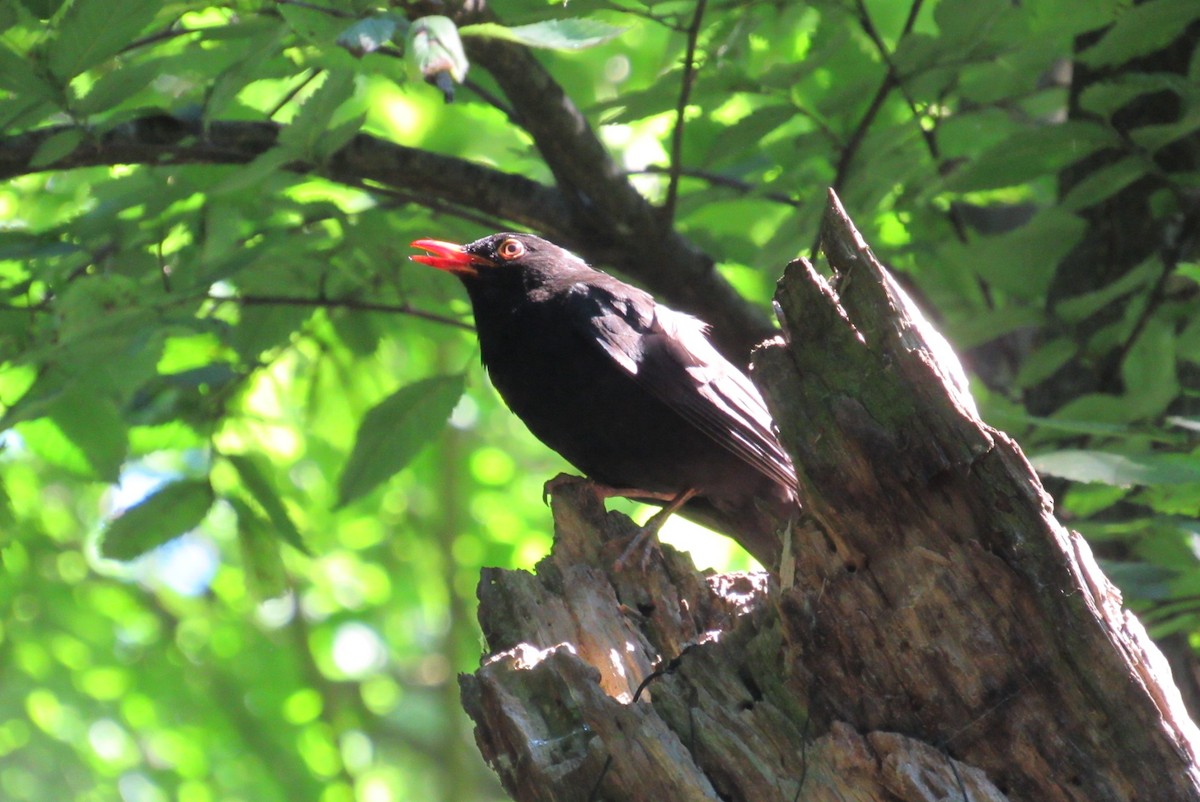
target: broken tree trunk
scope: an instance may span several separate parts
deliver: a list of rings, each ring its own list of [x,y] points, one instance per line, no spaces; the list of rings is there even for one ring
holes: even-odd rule
[[[490,570],[480,582],[480,617],[491,651],[476,674],[462,677],[463,699],[483,753],[516,800],[1031,800],[1042,801],[1200,800],[1197,738],[1159,653],[1093,561],[1087,544],[1059,524],[1036,476],[1015,443],[979,420],[960,381],[958,365],[864,244],[832,196],[822,241],[837,283],[834,290],[803,259],[788,266],[777,295],[785,336],[759,350],[754,369],[797,466],[805,509],[818,525],[797,528],[783,576],[702,576],[670,548],[644,572],[611,570],[634,525],[576,485],[564,484],[554,497],[556,546],[534,574]]]

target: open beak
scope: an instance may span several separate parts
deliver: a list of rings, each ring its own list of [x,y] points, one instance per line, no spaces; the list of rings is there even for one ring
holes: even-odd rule
[[[486,258],[469,253],[459,245],[447,242],[429,239],[420,239],[411,243],[412,247],[427,251],[430,255],[421,255],[409,256],[410,260],[461,276],[477,276],[479,266],[490,267],[495,265]]]

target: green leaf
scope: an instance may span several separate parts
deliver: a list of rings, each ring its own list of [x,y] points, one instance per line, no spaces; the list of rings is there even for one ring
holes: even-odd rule
[[[265,63],[278,55],[279,50],[289,33],[289,26],[282,22],[262,30],[258,30],[239,45],[239,50],[245,55],[226,69],[211,82],[205,104],[205,116],[210,119],[222,115],[237,96],[247,85],[261,77]]]
[[[238,473],[246,490],[260,506],[269,519],[275,533],[290,545],[305,554],[310,554],[296,526],[266,472],[261,468],[258,460],[247,455],[227,454],[225,457]]]
[[[47,20],[54,16],[69,0],[21,0],[21,2],[33,15],[42,20]]]
[[[1087,121],[1070,121],[1065,123],[1048,125],[1037,128],[1020,130],[985,151],[948,180],[948,187],[958,191],[973,191],[1014,186],[1044,175],[1051,174],[1105,147],[1118,147],[1122,144],[1116,134],[1107,126]]]
[[[942,246],[948,260],[968,267],[992,287],[1002,289],[1016,298],[1040,298],[1047,290],[1054,277],[1055,266],[1084,234],[1085,224],[1077,215],[1070,214],[1055,207],[1050,207],[1035,215],[1028,223],[1013,230],[991,236],[974,239],[965,244],[951,241]],[[1023,262],[1020,269],[1014,269],[1013,254],[1038,253],[1040,259]]]
[[[1130,156],[1111,164],[1093,171],[1071,188],[1060,204],[1063,209],[1070,211],[1080,211],[1104,201],[1147,174],[1148,162],[1140,157]]]
[[[1073,520],[1091,517],[1126,498],[1132,491],[1127,487],[1120,487],[1093,482],[1086,483],[1072,483],[1065,492],[1061,494],[1058,500],[1060,508],[1070,514]]]
[[[30,168],[44,168],[71,154],[82,142],[84,138],[83,131],[77,128],[68,128],[52,135],[41,143],[30,160]]]
[[[324,163],[331,157],[348,144],[361,130],[368,116],[363,112],[325,130],[316,144],[314,155],[318,162]]]
[[[77,115],[87,116],[110,109],[141,91],[146,90],[153,80],[163,74],[166,59],[154,59],[133,64],[123,64],[104,75],[95,82],[84,97],[74,105],[73,110]]]
[[[1078,353],[1079,347],[1071,338],[1060,337],[1045,342],[1032,351],[1022,362],[1013,384],[1018,387],[1031,387],[1045,381]]]
[[[794,121],[797,116],[797,109],[790,104],[773,104],[756,109],[733,124],[722,128],[714,138],[710,148],[710,156],[715,162],[728,161],[740,155],[740,151],[750,144],[755,148],[770,133],[780,127]]]
[[[1140,126],[1130,132],[1130,137],[1137,146],[1152,154],[1156,153],[1163,147],[1193,134],[1200,128],[1200,96],[1193,90],[1185,101],[1185,111],[1181,118],[1173,122],[1165,124]]]
[[[165,485],[111,521],[103,532],[100,547],[101,556],[117,560],[130,560],[193,529],[204,520],[214,500],[214,493],[208,480],[180,480]]]
[[[270,530],[270,526],[246,503],[236,498],[229,498],[229,502],[237,515],[237,537],[247,583],[255,597],[261,600],[278,597],[287,591],[288,587],[286,572],[279,549],[279,541]]]
[[[1143,562],[1131,562],[1103,560],[1099,562],[1106,576],[1118,586],[1124,593],[1139,599],[1148,600],[1163,600],[1172,598],[1171,581],[1180,575],[1180,569]]]
[[[366,493],[402,469],[439,432],[460,398],[464,388],[464,375],[459,374],[426,379],[401,388],[367,413],[359,429],[355,445],[339,481],[338,508]]]
[[[458,32],[463,36],[474,36],[498,39],[519,43],[530,47],[561,50],[579,50],[589,48],[610,41],[623,33],[628,29],[607,24],[598,20],[586,18],[571,18],[558,20],[548,20],[521,26],[508,27],[495,23],[481,23],[465,26]]]
[[[211,188],[210,192],[215,198],[238,194],[261,184],[270,176],[282,170],[285,165],[297,161],[296,154],[287,148],[276,147],[264,152],[247,164],[228,171],[226,178]]]
[[[1177,455],[1161,454],[1146,454],[1133,456],[1110,452],[1087,450],[1063,450],[1032,457],[1031,462],[1038,472],[1078,482],[1097,482],[1122,487],[1134,485],[1182,484],[1200,481],[1200,462]]]
[[[349,51],[353,56],[359,57],[377,50],[388,43],[396,33],[399,22],[405,22],[390,14],[381,14],[360,20],[342,32],[337,38],[337,44]]]
[[[437,82],[441,75],[448,75],[454,82],[461,83],[465,78],[469,65],[455,23],[446,16],[424,16],[413,22],[408,35],[407,51],[410,59],[422,76],[431,83]],[[451,90],[446,100],[451,100],[453,95]],[[438,83],[439,87],[446,91],[445,87]]]
[[[1191,86],[1185,76],[1169,73],[1128,72],[1120,74],[1109,80],[1099,81],[1089,85],[1080,93],[1078,104],[1081,109],[1107,118],[1135,99],[1144,95],[1171,91],[1183,97],[1191,90]]]
[[[38,74],[31,59],[27,56],[17,54],[4,45],[0,43],[0,87],[16,94],[30,96],[57,103],[62,102],[62,95],[58,88]]]
[[[1066,321],[1076,322],[1086,319],[1123,296],[1141,292],[1152,284],[1160,274],[1162,269],[1161,264],[1157,258],[1152,258],[1128,271],[1117,280],[1093,292],[1082,294],[1060,302],[1055,307],[1055,313]]]
[[[354,92],[354,75],[348,70],[334,69],[327,72],[321,85],[306,99],[293,119],[280,133],[279,145],[297,155],[313,158],[317,142],[326,130],[335,112]]]
[[[1176,369],[1175,340],[1174,323],[1162,315],[1156,315],[1148,320],[1138,338],[1134,341],[1121,365],[1121,377],[1130,406],[1139,413],[1139,417],[1154,417],[1165,411],[1178,395],[1180,389]]]
[[[115,55],[128,45],[154,19],[155,15],[164,5],[157,0],[123,0],[117,7],[109,0],[77,0],[69,8],[58,29],[58,36],[50,43],[47,63],[51,72],[63,81],[68,81],[85,70]]]
[[[1098,67],[1121,64],[1142,55],[1157,51],[1176,39],[1191,22],[1200,17],[1200,5],[1193,0],[1149,0],[1126,8],[1106,34],[1094,45],[1076,56],[1080,61],[1093,67]]]
[[[27,447],[45,461],[78,475],[110,482],[116,480],[127,449],[127,429],[115,405],[111,400],[81,389],[73,389],[52,393],[42,401],[35,401],[23,410],[12,407],[6,415],[6,421],[11,422],[24,419],[17,427]]]
[[[1012,5],[1004,0],[944,0],[936,5],[933,12],[934,19],[943,38],[956,42],[968,42],[975,44],[985,40],[998,19],[1013,13]]]
[[[316,6],[311,8],[299,5],[279,3],[274,6],[273,11],[281,16],[296,34],[314,44],[325,47],[335,42],[345,30],[345,20],[322,11]]]

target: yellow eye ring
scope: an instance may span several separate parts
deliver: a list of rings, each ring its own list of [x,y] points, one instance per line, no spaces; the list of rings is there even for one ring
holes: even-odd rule
[[[510,238],[503,241],[497,249],[497,255],[506,260],[512,260],[517,259],[524,255],[526,251],[524,244],[515,238]]]

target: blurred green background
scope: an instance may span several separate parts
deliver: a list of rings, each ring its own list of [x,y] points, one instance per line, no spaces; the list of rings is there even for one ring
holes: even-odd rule
[[[532,568],[551,543],[541,483],[567,467],[504,409],[480,369],[465,296],[453,278],[406,261],[413,238],[465,241],[515,225],[469,203],[446,203],[405,186],[318,178],[325,159],[357,132],[554,184],[535,142],[487,70],[473,66],[449,105],[406,58],[405,22],[431,13],[424,3],[0,1],[0,346],[0,800],[360,801],[504,799],[475,750],[454,677],[477,666],[483,646],[473,613],[481,566]],[[1180,2],[942,0],[755,4],[574,0],[568,6],[527,1],[492,6],[508,26],[587,17],[597,44],[572,28],[543,28],[537,58],[582,111],[632,185],[657,204],[678,179],[673,228],[712,257],[729,283],[766,313],[782,265],[812,248],[827,186],[835,185],[866,236],[965,357],[984,419],[1016,436],[1048,478],[1063,518],[1092,538],[1108,570],[1175,659],[1191,663],[1198,625],[1200,274],[1196,253],[1200,112],[1200,3]],[[252,163],[72,165],[100,138],[159,112],[194,121],[275,121],[290,133]],[[750,560],[728,541],[673,520],[663,538],[693,548],[702,566],[746,568]],[[689,40],[697,65],[677,151],[673,145]],[[348,30],[382,47],[365,55],[346,50]],[[28,156],[22,135],[58,125]],[[314,166],[308,175],[283,169],[297,159]]]

